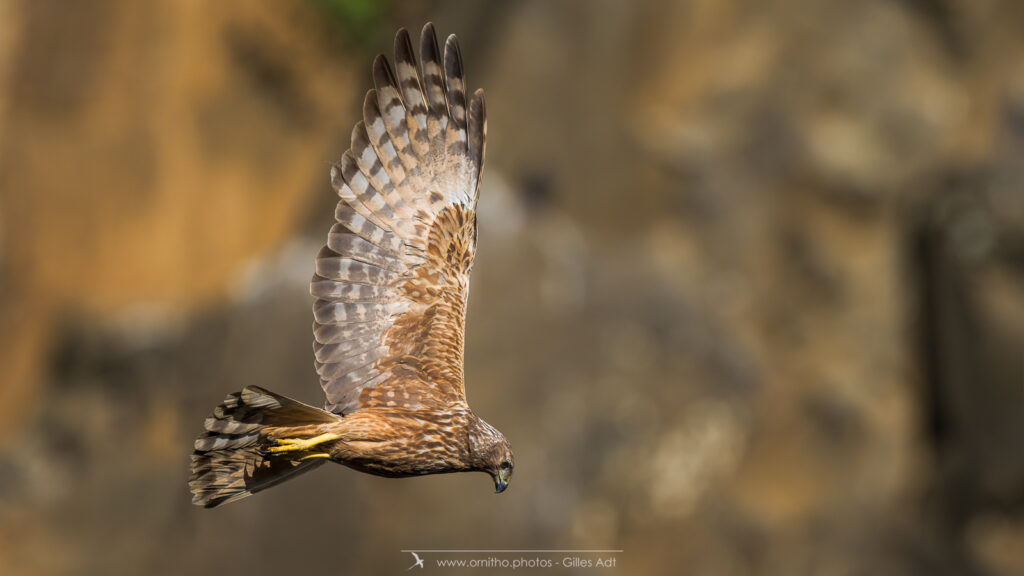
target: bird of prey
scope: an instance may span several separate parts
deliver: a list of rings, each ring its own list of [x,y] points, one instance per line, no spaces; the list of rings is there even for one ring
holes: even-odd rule
[[[467,99],[462,60],[456,36],[448,36],[442,56],[431,23],[422,30],[418,66],[408,32],[400,29],[395,40],[395,69],[382,54],[373,63],[374,88],[365,95],[362,120],[352,130],[351,147],[331,170],[331,181],[340,198],[325,247],[317,255],[310,291],[314,298],[314,361],[326,399],[324,411],[252,385],[229,395],[204,423],[205,432],[194,442],[189,485],[196,505],[211,507],[241,499],[330,461],[379,476],[400,477],[467,471],[487,472],[499,493],[506,490],[514,467],[510,444],[499,431],[478,417],[468,406],[464,389],[463,344],[469,281],[477,241],[476,212],[485,145],[486,123],[482,89]]]

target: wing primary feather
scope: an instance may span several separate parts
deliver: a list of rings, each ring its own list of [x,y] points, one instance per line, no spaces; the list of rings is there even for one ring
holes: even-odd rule
[[[331,170],[331,178],[332,186],[343,201],[350,206],[364,218],[368,220],[381,229],[388,230],[390,227],[386,224],[358,198],[356,191],[353,190],[345,179],[344,174],[344,160],[345,156],[343,155],[342,162],[334,165]],[[344,154],[350,155],[350,150]]]
[[[470,103],[468,126],[469,148],[470,158],[474,165],[474,174],[475,182],[478,189],[484,163],[486,143],[486,110],[483,89],[477,89]],[[474,206],[478,195],[475,190],[473,196]]]
[[[444,143],[446,156],[456,165],[457,172],[463,172],[469,167],[466,162],[468,151],[466,131],[466,119],[467,115],[464,73],[458,41],[454,35],[450,35],[446,40],[444,60],[449,109],[451,119],[445,131]],[[472,204],[472,196],[476,191],[474,182],[472,191],[466,188],[467,181],[457,183],[450,191],[451,197],[457,201],[466,204]]]
[[[447,88],[445,84],[444,72],[433,24],[428,22],[424,27],[421,36],[421,49],[420,53],[422,77],[430,113],[427,120],[427,134],[430,141],[443,137],[448,121]]]
[[[380,100],[375,89],[367,95],[363,108],[365,132],[372,148],[383,167],[387,177],[400,197],[407,206],[422,210],[424,203],[422,195],[412,183],[410,177],[410,169],[418,173],[418,160],[409,156],[409,150],[403,156],[396,150],[394,140],[380,109]],[[416,242],[416,232],[405,229],[399,232],[404,238],[422,247],[422,242]],[[403,219],[400,225],[408,225],[409,219]]]
[[[395,52],[397,79],[407,108],[410,139],[414,154],[419,158],[423,158],[429,150],[429,139],[426,132],[427,102],[424,94],[421,80],[409,33],[405,28],[401,28],[395,37]]]
[[[445,73],[448,92],[448,100],[450,115],[456,126],[460,130],[465,128],[466,120],[466,104],[465,81],[461,54],[456,36],[452,34],[446,40],[444,57]]]
[[[374,60],[373,73],[375,88],[378,100],[379,111],[396,150],[401,156],[409,145],[408,134],[408,128],[406,122],[406,109],[404,104],[393,73],[386,57],[379,55]]]
[[[378,56],[374,63],[374,79],[377,96],[377,110],[364,108],[364,120],[373,131],[379,129],[375,119],[379,117],[382,121],[384,130],[403,169],[404,178],[396,182],[395,187],[408,198],[410,205],[415,205],[421,195],[415,194],[415,183],[421,180],[420,157],[413,148],[409,127],[417,123],[410,115],[400,93],[395,76],[386,58]],[[371,115],[365,117],[366,111]],[[379,139],[384,135],[377,135]]]
[[[401,235],[402,230],[395,230],[395,223],[402,222],[396,216],[391,207],[382,195],[372,186],[370,182],[360,169],[354,155],[354,151],[350,150],[343,155],[340,166],[343,178],[357,201],[361,204],[385,227],[389,227]]]
[[[425,120],[426,108],[426,102],[409,33],[405,28],[401,28],[396,35],[395,44],[395,55],[398,80],[409,112],[420,119]]]
[[[394,214],[402,220],[408,219],[412,211],[397,191],[382,163],[376,149],[371,143],[364,121],[357,124],[352,134],[350,151],[358,169],[387,204]],[[366,99],[374,98],[369,92]]]

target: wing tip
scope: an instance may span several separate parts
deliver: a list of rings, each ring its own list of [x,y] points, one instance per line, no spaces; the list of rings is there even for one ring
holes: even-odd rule
[[[379,54],[373,59],[372,72],[375,87],[379,93],[383,87],[395,87],[394,75],[387,57],[383,54]]]
[[[464,72],[461,52],[458,40],[455,34],[450,34],[445,41],[445,48],[444,57],[446,74],[450,80],[453,78],[461,80],[464,76]]]
[[[486,135],[486,106],[483,88],[478,88],[474,93],[469,103],[468,131],[470,156],[476,166],[476,176],[478,186],[485,159]]]
[[[404,56],[408,55],[412,55],[412,46],[411,37],[408,31],[405,27],[400,27],[396,33],[394,46],[395,50],[396,58],[400,55]],[[413,62],[416,59],[412,58]]]
[[[424,40],[430,39],[434,40],[436,45],[436,34],[435,27],[432,21],[427,21],[424,25],[421,31],[421,41]]]

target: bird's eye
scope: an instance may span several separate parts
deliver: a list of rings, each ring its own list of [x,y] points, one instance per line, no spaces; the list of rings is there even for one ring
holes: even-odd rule
[[[500,466],[499,464],[500,469],[505,470],[506,470],[512,467],[511,466],[510,462],[506,460],[506,461],[501,462]]]

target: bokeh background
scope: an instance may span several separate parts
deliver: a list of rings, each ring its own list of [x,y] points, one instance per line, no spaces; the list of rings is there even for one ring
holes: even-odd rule
[[[1024,5],[1016,0],[725,0],[429,2],[408,4],[365,0],[139,1],[0,0],[0,573],[7,575],[366,574],[402,572],[411,561],[402,548],[622,548],[617,574],[1024,575]],[[377,52],[389,52],[398,26],[417,31],[427,19],[461,39],[470,87],[487,90],[489,137],[467,342],[468,395],[477,412],[504,431],[516,448],[516,478],[500,498],[482,474],[388,481],[329,466],[253,498],[211,511],[191,507],[186,484],[190,445],[204,418],[226,393],[254,383],[317,405],[321,401],[311,357],[309,276],[334,214],[328,167],[346,150]]]

